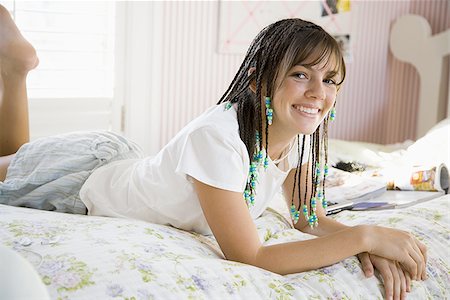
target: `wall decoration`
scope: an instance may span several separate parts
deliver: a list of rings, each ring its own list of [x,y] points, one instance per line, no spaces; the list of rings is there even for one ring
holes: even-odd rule
[[[262,28],[276,21],[281,19],[298,17],[315,23],[321,26],[331,34],[335,36],[339,37],[339,41],[343,46],[346,59],[350,58],[351,47],[350,43],[351,15],[351,11],[350,0],[325,0],[323,1],[220,1],[219,14],[218,52],[222,54],[244,54],[252,40]]]

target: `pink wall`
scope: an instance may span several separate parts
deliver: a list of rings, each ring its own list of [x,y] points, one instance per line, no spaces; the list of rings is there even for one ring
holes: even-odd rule
[[[338,116],[334,125],[330,130],[330,135],[335,138],[382,143],[390,143],[401,142],[407,139],[415,139],[415,125],[417,110],[420,80],[417,72],[411,65],[398,61],[391,53],[388,46],[389,34],[392,25],[396,18],[405,14],[417,14],[426,18],[431,26],[433,35],[450,28],[450,6],[448,1],[352,1],[353,25],[353,62],[348,64],[348,77],[342,92],[339,96],[338,111]],[[448,66],[446,70],[448,75]]]
[[[389,51],[388,44],[390,27],[395,19],[402,15],[410,13],[422,15],[430,22],[434,34],[450,28],[450,4],[445,0],[421,1],[352,1],[352,30],[353,60],[348,65],[348,78],[338,97],[337,118],[330,130],[330,136],[334,138],[382,143],[393,143],[415,138],[415,129],[419,84],[419,78],[414,68],[395,59]],[[162,49],[161,66],[162,86],[153,88],[161,88],[161,117],[159,145],[163,146],[189,121],[215,103],[227,87],[239,66],[243,56],[220,54],[217,51],[218,2],[203,2],[199,1],[173,2],[160,2],[163,7],[163,39],[161,45]]]

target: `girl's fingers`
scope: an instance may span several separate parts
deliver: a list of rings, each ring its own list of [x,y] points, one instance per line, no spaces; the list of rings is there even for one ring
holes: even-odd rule
[[[417,239],[417,242],[416,242],[424,258],[424,264],[423,271],[421,277],[422,280],[426,280],[427,278],[426,270],[427,260],[427,249],[425,245],[419,241]]]
[[[411,275],[407,272],[404,271],[404,273],[406,281],[406,291],[409,292],[411,291]]]
[[[400,299],[402,299],[402,300],[406,298],[406,278],[402,268],[396,262],[396,267],[399,274],[400,280],[400,290],[401,294],[400,295]]]
[[[425,259],[426,262],[427,259],[427,248],[424,244],[417,240],[416,239],[416,244],[417,244]]]
[[[415,278],[415,277],[417,274],[417,264],[415,260],[410,256],[405,256],[401,262],[400,260],[400,263],[409,274],[411,275],[411,279]]]
[[[412,255],[417,264],[417,273],[414,279],[419,280],[421,279],[423,272],[425,260],[419,247],[417,243],[419,241],[415,240],[416,242],[414,242],[412,246],[413,248],[413,250]]]
[[[401,291],[401,282],[399,272],[394,262],[389,262],[389,266],[391,274],[392,274],[393,282],[393,298],[387,298],[390,299],[400,299]]]
[[[368,277],[372,276],[374,272],[373,265],[367,252],[363,252],[358,255],[359,258],[362,266],[363,271],[366,277]]]
[[[383,280],[383,284],[385,289],[385,299],[393,299],[394,291],[394,280],[391,269],[389,267],[388,263],[387,263],[380,266],[378,266],[378,270]]]

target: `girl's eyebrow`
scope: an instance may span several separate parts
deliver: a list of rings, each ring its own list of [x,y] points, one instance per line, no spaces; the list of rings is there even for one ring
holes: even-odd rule
[[[307,69],[309,71],[313,71],[313,70],[310,66],[306,66],[301,64],[295,64],[291,69],[291,70],[295,68],[300,67]]]
[[[335,70],[331,70],[331,69],[326,72],[327,77],[328,76],[331,76],[332,77],[338,74],[338,73],[340,73]],[[301,67],[305,68],[310,71],[313,71],[313,68],[309,66],[306,66],[301,64],[297,64],[293,66],[293,68],[297,67]]]
[[[302,64],[296,64],[292,67],[294,68],[295,67],[303,67],[309,69],[313,69],[310,67],[306,66]]]

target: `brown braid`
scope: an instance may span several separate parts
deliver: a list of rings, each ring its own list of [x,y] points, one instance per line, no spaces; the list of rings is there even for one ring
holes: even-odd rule
[[[310,179],[309,173],[310,169],[309,164],[306,170],[306,179],[305,188],[304,199],[304,203],[302,204],[306,205],[307,198],[309,185],[308,183],[309,177]],[[309,146],[310,151],[308,154],[308,162],[310,161],[312,153],[313,145],[313,140],[311,135],[309,140],[310,144],[310,148]],[[301,164],[300,166],[297,166],[297,168],[301,168]],[[299,184],[299,188],[300,190],[300,186]]]
[[[299,136],[297,136],[298,146],[298,155],[299,159],[295,173],[295,178],[297,175],[298,172],[298,181],[300,182],[302,172],[302,168],[301,168],[303,160],[304,154],[304,149],[306,136],[304,134],[302,138],[302,144],[301,149],[300,151]],[[296,186],[296,182],[294,179],[294,186],[291,201],[291,203],[295,205],[294,202],[294,197],[295,193],[294,193]],[[301,207],[301,190],[299,187],[298,189],[299,207]]]
[[[324,150],[324,165],[328,167],[328,129],[329,115],[324,119],[323,126],[323,138],[322,143]],[[325,188],[325,182],[327,174],[326,174],[324,170],[323,179],[322,192],[324,201],[326,201]]]

